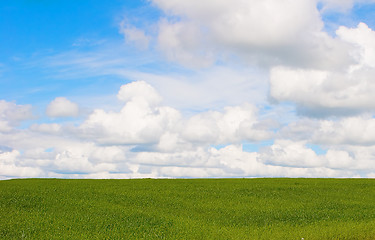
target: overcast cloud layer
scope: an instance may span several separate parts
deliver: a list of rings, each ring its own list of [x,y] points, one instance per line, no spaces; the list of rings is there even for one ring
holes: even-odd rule
[[[19,58],[15,50],[7,54],[12,63],[0,58],[0,82],[13,93],[0,101],[0,179],[27,177],[93,178],[194,177],[375,177],[375,29],[375,24],[355,11],[362,9],[364,16],[375,12],[375,1],[367,0],[236,0],[232,1],[216,0],[197,1],[151,0],[128,11],[129,6],[118,6],[126,10],[111,17],[114,27],[110,34],[101,37],[74,35],[71,47],[54,50],[37,49],[28,57]],[[23,88],[20,84],[12,90],[7,79],[17,61],[22,63],[22,69],[38,71],[40,76],[48,77],[48,83],[31,78],[40,86],[21,91],[35,97],[25,98],[19,104],[15,93]],[[24,76],[11,78],[20,83],[25,81]]]

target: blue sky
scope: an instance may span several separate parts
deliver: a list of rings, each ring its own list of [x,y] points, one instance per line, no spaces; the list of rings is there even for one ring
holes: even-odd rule
[[[370,0],[242,1],[183,1],[161,0],[139,1],[1,1],[0,8],[0,178],[36,177],[90,178],[177,177],[374,177],[375,145],[374,95],[375,53],[375,2]]]
[[[22,103],[32,103],[40,101],[45,101],[47,97],[53,97],[57,94],[71,94],[72,89],[81,89],[94,83],[100,84],[100,79],[89,79],[97,76],[83,76],[68,80],[59,79],[59,69],[52,69],[48,64],[48,58],[61,54],[78,51],[83,52],[97,51],[96,45],[113,42],[121,46],[123,39],[118,33],[118,25],[124,11],[130,11],[141,4],[134,1],[133,5],[123,6],[123,1],[111,1],[107,3],[100,1],[82,1],[78,4],[72,1],[3,1],[1,8],[1,27],[3,34],[1,41],[1,61],[3,65],[2,78],[2,83],[7,85],[3,88],[1,93],[5,100],[16,100]],[[39,94],[38,89],[44,93]],[[83,93],[78,91],[77,95]]]

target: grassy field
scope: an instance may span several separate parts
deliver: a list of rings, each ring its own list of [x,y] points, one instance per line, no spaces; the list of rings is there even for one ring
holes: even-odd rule
[[[375,239],[375,180],[359,179],[177,179],[173,180],[159,179],[125,180],[68,180],[48,179],[0,180],[0,239],[300,239]]]

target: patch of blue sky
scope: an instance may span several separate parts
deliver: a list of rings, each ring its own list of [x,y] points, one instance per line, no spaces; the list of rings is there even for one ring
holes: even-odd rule
[[[84,122],[84,118],[82,117],[67,117],[51,118],[44,116],[38,117],[40,116],[36,116],[35,118],[23,121],[17,126],[14,128],[21,130],[29,129],[32,125],[36,124],[40,125],[41,124],[57,124],[73,126],[78,126]]]
[[[149,55],[151,59],[155,58],[151,54],[146,54],[143,56],[133,57],[126,48],[120,50],[121,46],[120,43],[116,55],[112,54],[114,51],[105,51],[94,48],[94,54],[89,55],[82,51],[74,53],[69,52],[55,56],[43,56],[38,59],[27,59],[14,63],[8,65],[9,72],[5,70],[0,78],[0,82],[3,86],[0,90],[0,94],[4,100],[11,101],[15,101],[19,104],[45,105],[55,97],[60,96],[66,97],[75,96],[86,98],[92,96],[97,97],[101,95],[116,95],[121,85],[128,83],[133,80],[128,78],[123,74],[124,72],[139,71],[143,64],[147,64],[146,68],[150,70],[159,66],[153,66],[152,60],[144,61]]]
[[[210,146],[216,149],[219,150],[226,147],[230,145],[231,144],[217,144],[216,145],[212,145]]]
[[[87,0],[79,1],[62,1],[26,0],[24,1],[0,1],[0,28],[5,37],[0,37],[0,58],[1,68],[0,83],[2,87],[0,91],[1,98],[8,101],[16,101],[21,104],[26,103],[34,104],[39,98],[46,99],[50,96],[61,96],[68,95],[72,91],[87,89],[86,94],[99,89],[104,92],[107,88],[114,95],[118,90],[119,86],[128,82],[118,75],[118,70],[124,67],[131,69],[157,69],[158,66],[153,67],[153,58],[149,53],[140,56],[139,51],[131,47],[126,47],[123,36],[119,32],[119,23],[125,18],[133,19],[141,16],[151,22],[158,18],[160,14],[159,10],[141,1],[91,1]],[[137,14],[142,10],[142,15]]]
[[[49,152],[47,153],[52,152],[54,151],[54,148],[52,147],[50,148],[45,149],[45,152]]]
[[[259,152],[262,148],[270,146],[274,144],[274,140],[265,140],[267,141],[253,142],[246,142],[242,143],[242,145],[243,151],[248,152]]]
[[[312,149],[317,155],[325,155],[327,152],[327,150],[322,148],[320,145],[312,144],[306,144],[305,146],[308,148]]]
[[[375,20],[374,16],[375,12],[375,4],[363,3],[356,3],[352,9],[347,11],[335,11],[329,10],[322,12],[322,19],[325,25],[324,28],[330,35],[335,36],[335,31],[341,26],[345,26],[350,28],[354,28],[361,22],[366,23],[370,28],[375,29]]]
[[[295,104],[287,101],[275,103],[272,100],[266,104],[261,105],[263,106],[258,106],[259,112],[259,118],[263,120],[270,119],[276,120],[281,126],[285,126],[289,124],[290,122],[297,121],[299,118],[297,111],[295,107]],[[280,126],[274,126],[274,128],[269,130],[273,130],[275,133],[279,128]]]
[[[9,77],[5,76],[0,79],[1,85],[3,86],[0,90],[1,98],[7,101],[15,101],[20,104],[46,105],[56,97],[60,96],[69,98],[69,96],[77,96],[74,98],[79,98],[79,96],[86,98],[90,96],[94,96],[110,94],[112,95],[116,94],[122,84],[129,83],[123,77],[115,76],[82,77],[77,79],[64,79],[63,81],[46,76],[43,72],[28,71],[26,70]]]
[[[138,145],[137,145],[132,148],[131,147],[131,152],[137,153],[140,152],[150,152],[154,151],[153,146],[152,144],[140,144]],[[128,144],[122,144],[126,146]]]
[[[38,52],[44,49],[54,49],[63,48],[70,45],[79,35],[96,32],[100,29],[107,29],[108,21],[112,21],[109,14],[107,19],[100,13],[98,6],[108,10],[109,3],[106,8],[104,4],[93,4],[89,6],[90,1],[82,1],[78,4],[71,1],[3,1],[0,5],[0,27],[2,31],[7,33],[7,37],[0,40],[0,46],[3,46],[3,56],[14,56],[28,54]]]
[[[375,3],[371,4],[367,4],[356,4],[353,9],[352,12],[353,13],[352,16],[356,23],[363,22],[367,24],[370,28],[374,29],[375,27],[375,17],[374,19],[375,13]]]
[[[357,22],[353,22],[353,19],[347,13],[339,12],[326,12],[322,14],[322,19],[324,22],[324,31],[325,31],[330,35],[334,37],[336,36],[336,31],[340,26],[355,27]]]

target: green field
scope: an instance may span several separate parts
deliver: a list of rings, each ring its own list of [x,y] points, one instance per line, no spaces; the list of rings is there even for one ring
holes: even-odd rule
[[[363,179],[169,179],[111,180],[70,180],[48,179],[0,180],[0,239],[300,239],[375,239],[375,180]]]

